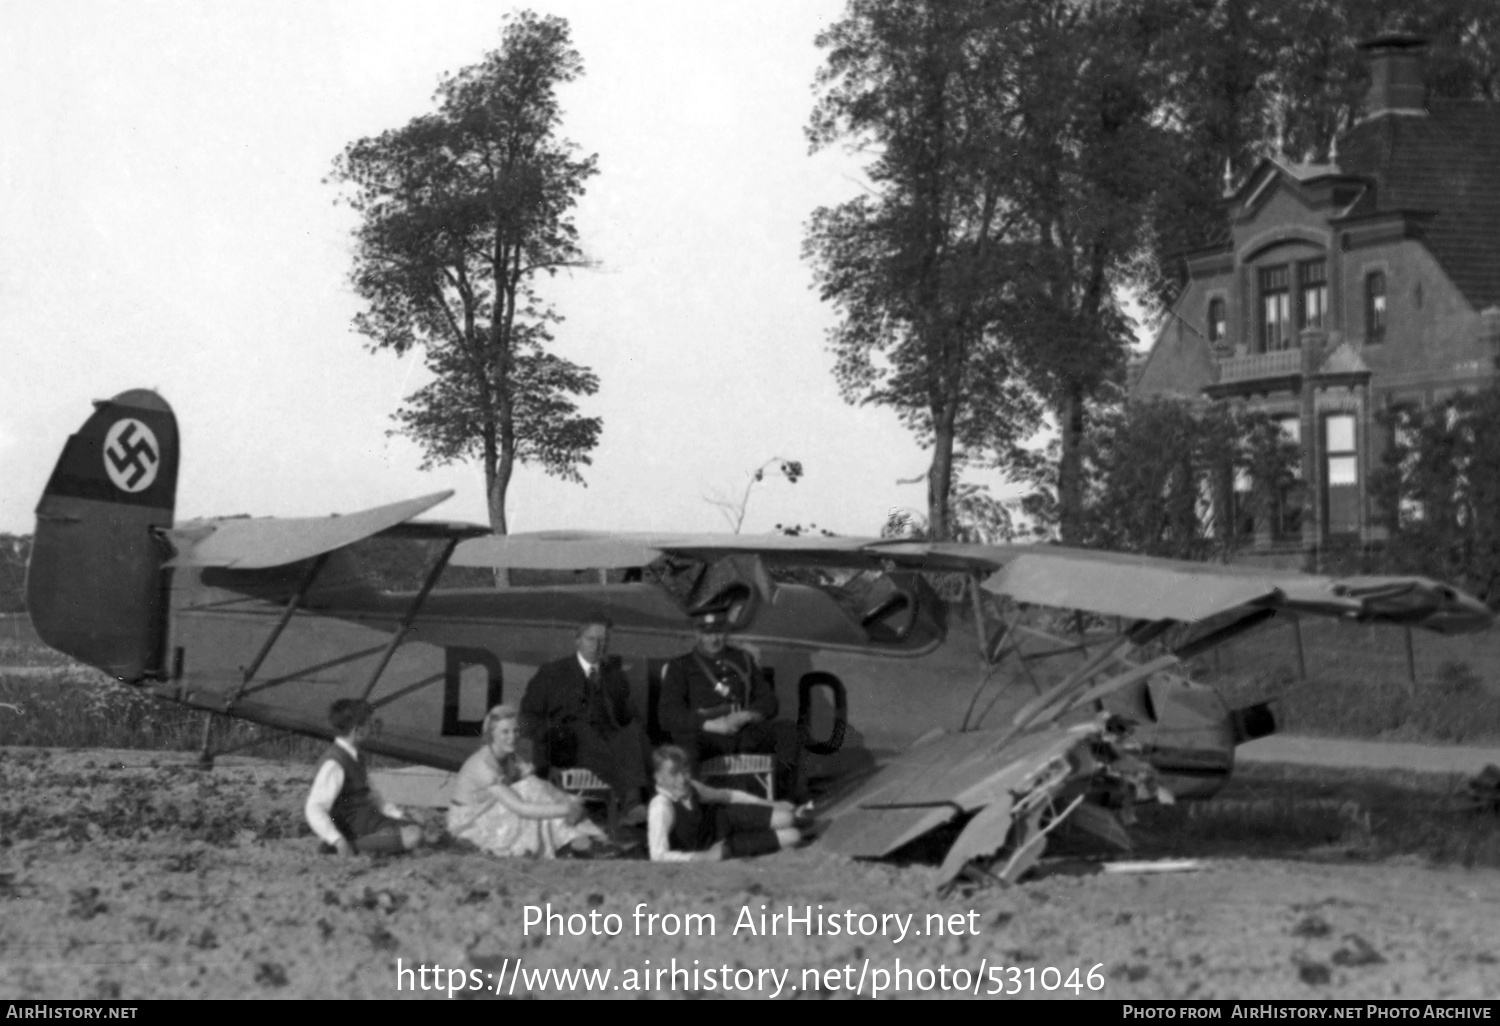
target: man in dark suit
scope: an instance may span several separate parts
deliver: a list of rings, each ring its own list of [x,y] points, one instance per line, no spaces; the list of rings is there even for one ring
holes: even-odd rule
[[[585,767],[610,784],[624,807],[630,810],[627,821],[640,817],[636,807],[649,798],[649,743],[642,718],[636,711],[625,675],[608,661],[610,622],[600,614],[575,629],[575,654],[541,666],[528,684],[521,705],[523,720],[536,748],[538,772],[545,773],[549,767]]]
[[[695,649],[670,661],[664,671],[658,713],[662,727],[687,754],[694,771],[701,760],[734,753],[776,753],[779,745],[772,721],[778,710],[777,697],[750,653],[728,645],[729,613],[725,608],[701,609],[695,613]]]

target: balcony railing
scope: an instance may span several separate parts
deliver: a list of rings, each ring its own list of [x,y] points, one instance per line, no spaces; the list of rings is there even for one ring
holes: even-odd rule
[[[1284,350],[1231,357],[1220,360],[1218,381],[1220,385],[1265,379],[1299,376],[1302,372],[1304,354],[1299,347]]]

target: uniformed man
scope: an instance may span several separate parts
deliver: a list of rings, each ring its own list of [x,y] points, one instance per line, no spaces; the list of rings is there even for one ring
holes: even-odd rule
[[[776,695],[751,654],[728,645],[729,617],[727,608],[700,610],[695,616],[695,649],[669,662],[664,673],[657,714],[662,727],[687,754],[694,772],[702,760],[733,753],[777,753],[777,737],[771,722],[779,709]]]

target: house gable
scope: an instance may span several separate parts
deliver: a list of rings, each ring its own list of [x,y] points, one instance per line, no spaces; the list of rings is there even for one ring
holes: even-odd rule
[[[1148,353],[1132,387],[1132,393],[1142,395],[1171,395],[1197,398],[1215,379],[1216,371],[1206,337],[1182,318],[1174,316],[1168,318]]]
[[[1385,443],[1379,412],[1395,403],[1425,403],[1492,383],[1500,356],[1500,103],[1428,100],[1420,90],[1420,72],[1411,39],[1382,39],[1376,56],[1394,63],[1374,68],[1366,117],[1337,139],[1336,158],[1321,166],[1267,158],[1226,195],[1222,243],[1187,255],[1188,281],[1133,382],[1132,396],[1178,394],[1246,404],[1275,418],[1302,449],[1298,496],[1276,516],[1256,514],[1251,551],[1267,558],[1296,558],[1315,565],[1330,544],[1378,545],[1384,536],[1382,514],[1371,505],[1369,483]]]

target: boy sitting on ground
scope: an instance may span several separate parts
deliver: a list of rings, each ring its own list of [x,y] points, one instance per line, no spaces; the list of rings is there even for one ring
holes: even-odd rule
[[[304,807],[305,819],[326,848],[344,855],[399,852],[414,849],[422,842],[423,828],[407,819],[401,809],[383,800],[371,785],[358,745],[365,735],[372,707],[358,699],[338,699],[330,705],[328,719],[337,737],[322,760]]]
[[[789,803],[769,801],[741,791],[710,787],[690,777],[688,754],[677,745],[664,745],[656,749],[652,757],[657,791],[648,808],[648,841],[651,861],[709,861],[770,853],[803,840],[795,811]]]

